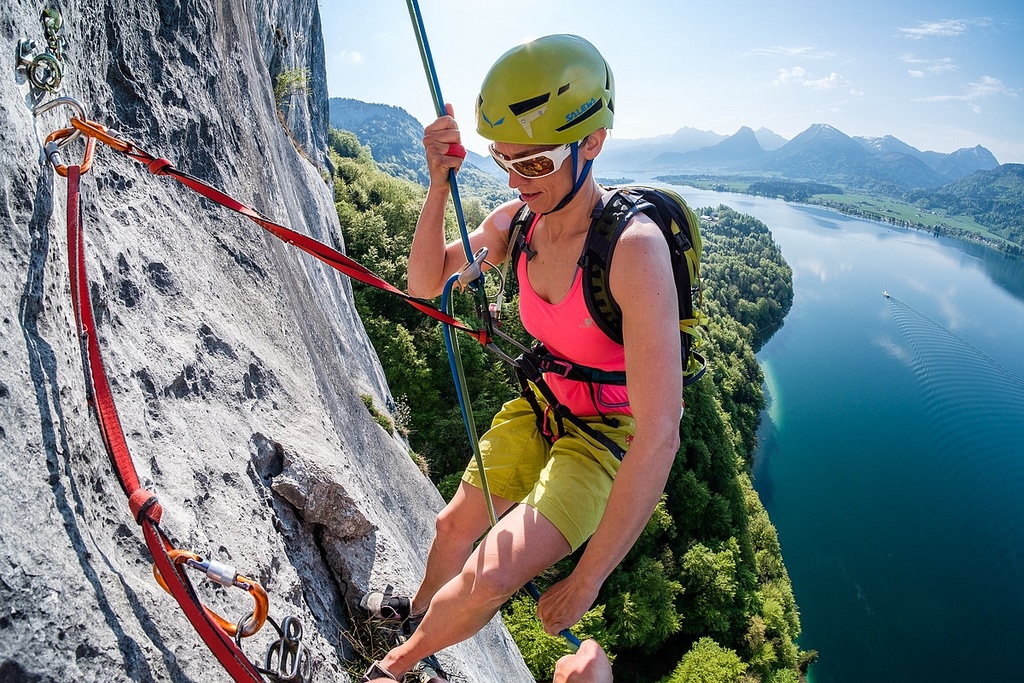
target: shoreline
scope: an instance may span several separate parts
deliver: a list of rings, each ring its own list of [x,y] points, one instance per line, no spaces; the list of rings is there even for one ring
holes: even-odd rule
[[[819,201],[796,201],[778,197],[768,197],[764,195],[719,187],[707,187],[692,183],[673,183],[663,179],[667,176],[660,176],[653,179],[658,182],[709,191],[770,199],[778,199],[790,204],[818,207],[847,216],[861,219],[888,226],[930,233],[936,237],[944,237],[987,247],[1007,256],[1020,258],[1024,257],[1024,247],[1003,238],[993,238],[967,229],[949,225],[941,222],[933,226],[897,218],[888,218],[876,212],[860,210],[847,204],[825,200]]]

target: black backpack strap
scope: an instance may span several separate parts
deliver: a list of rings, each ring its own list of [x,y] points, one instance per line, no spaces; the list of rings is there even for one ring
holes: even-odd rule
[[[585,285],[583,289],[586,305],[594,321],[607,336],[618,344],[622,344],[622,316],[620,308],[611,295],[609,273],[615,246],[623,230],[637,213],[652,208],[640,195],[620,190],[614,193],[606,203],[598,203],[592,215],[592,221],[578,265],[581,269]]]
[[[504,263],[502,273],[502,281],[504,289],[504,296],[506,300],[511,300],[512,295],[517,291],[517,267],[520,256],[525,253],[529,259],[536,253],[531,251],[526,240],[530,227],[536,219],[536,214],[530,211],[529,207],[524,203],[515,215],[509,230],[508,254]]]

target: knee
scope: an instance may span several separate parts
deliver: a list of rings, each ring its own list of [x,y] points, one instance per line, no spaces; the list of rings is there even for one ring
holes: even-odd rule
[[[463,506],[459,506],[453,502],[448,504],[437,516],[435,522],[435,531],[437,540],[447,544],[472,545],[484,531],[480,527],[480,523],[467,513]]]
[[[473,569],[473,593],[479,601],[499,605],[504,604],[515,592],[521,588],[524,582],[511,567],[504,566],[500,564],[484,564]]]

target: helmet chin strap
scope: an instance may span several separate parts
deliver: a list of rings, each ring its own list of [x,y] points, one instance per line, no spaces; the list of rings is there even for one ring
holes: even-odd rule
[[[555,208],[548,212],[545,212],[541,215],[547,215],[558,211],[568,205],[582,187],[591,169],[593,160],[587,160],[580,169],[579,165],[579,142],[573,142],[570,147],[573,175],[575,179],[572,190],[565,196]]]

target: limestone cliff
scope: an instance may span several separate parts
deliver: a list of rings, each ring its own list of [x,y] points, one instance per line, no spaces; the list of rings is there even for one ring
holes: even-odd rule
[[[300,615],[313,657],[313,681],[346,680],[340,632],[349,626],[347,605],[369,586],[413,587],[420,575],[440,496],[409,457],[406,443],[382,430],[364,406],[363,395],[386,412],[392,397],[354,308],[348,280],[240,218],[102,146],[82,187],[86,251],[99,338],[129,445],[144,485],[157,493],[164,508],[163,527],[181,547],[230,564],[261,581],[270,593],[271,616]],[[66,182],[41,155],[41,139],[69,121],[67,107],[34,118],[39,99],[10,60],[0,93],[0,472],[0,681],[180,681],[228,679],[170,598],[153,582],[148,554],[115,478],[88,405],[80,348],[72,321],[64,224]],[[286,225],[330,244],[342,244],[326,174],[327,92],[317,3],[312,0],[71,0],[59,3],[67,45],[61,94],[79,99],[89,117]],[[495,622],[471,642],[442,653],[441,660],[464,681],[531,680],[504,628]],[[11,56],[20,38],[43,39],[37,2],[7,0],[0,11],[0,32]],[[250,608],[244,595],[218,589],[196,576],[197,587],[209,606],[236,620]],[[310,91],[274,98],[277,75],[308,68]],[[258,634],[246,652],[259,658],[271,635]],[[81,155],[80,143],[71,144],[67,156]]]

